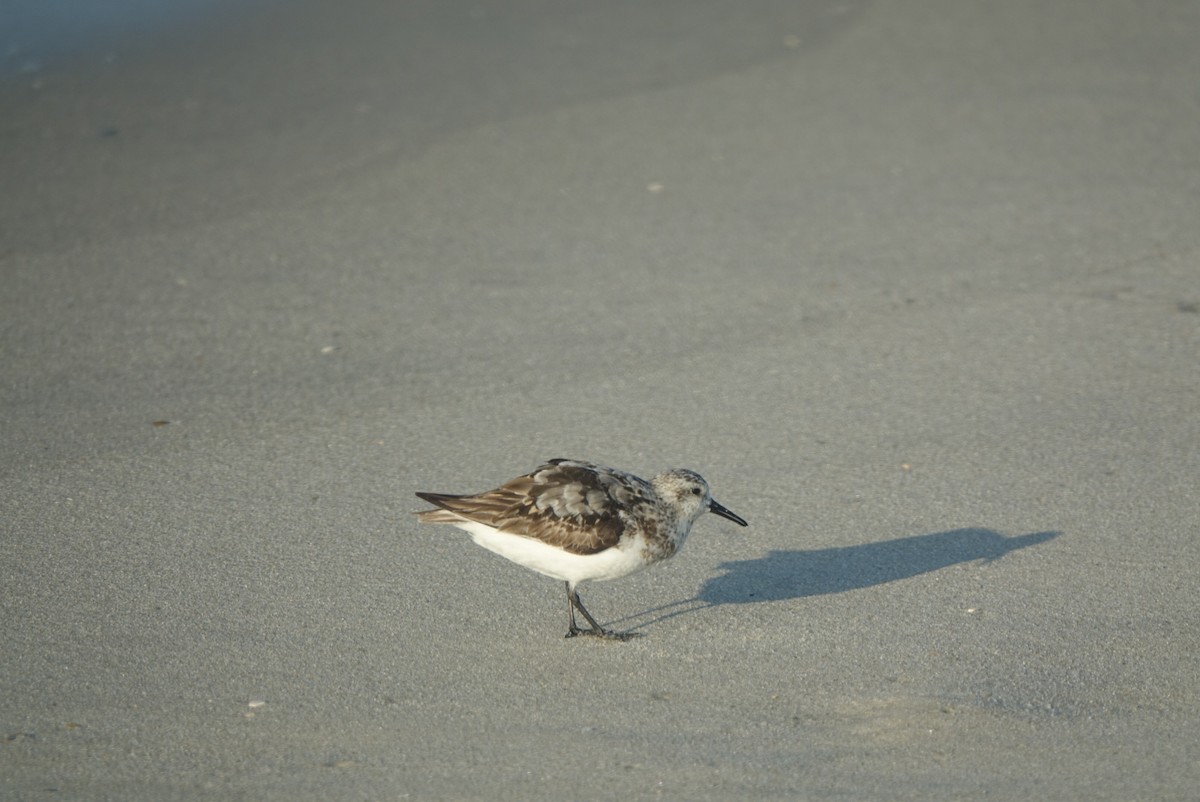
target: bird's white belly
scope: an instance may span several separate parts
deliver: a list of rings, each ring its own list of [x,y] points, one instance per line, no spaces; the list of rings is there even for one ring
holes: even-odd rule
[[[574,584],[587,580],[605,580],[618,578],[647,567],[649,563],[643,557],[643,542],[641,537],[623,542],[618,546],[590,555],[580,555],[567,552],[535,539],[501,532],[491,527],[476,522],[464,521],[454,525],[470,534],[475,543],[510,560],[547,576]]]

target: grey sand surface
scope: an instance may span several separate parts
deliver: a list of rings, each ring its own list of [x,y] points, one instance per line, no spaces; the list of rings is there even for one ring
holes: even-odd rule
[[[259,10],[67,57],[0,81],[0,799],[1190,799],[1200,785],[1200,623],[1196,620],[1200,457],[1200,48],[1200,6],[1190,2],[410,3],[355,2]],[[460,533],[416,524],[414,491],[478,492],[557,455],[593,460],[647,475],[671,466],[697,469],[751,528],[702,518],[681,555],[658,569],[584,589],[600,623],[645,633],[627,644],[563,639],[562,587],[481,550]]]

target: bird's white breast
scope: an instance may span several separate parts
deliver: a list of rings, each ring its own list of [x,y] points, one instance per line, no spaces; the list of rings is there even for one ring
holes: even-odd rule
[[[465,520],[454,525],[470,534],[477,544],[510,560],[547,576],[574,584],[587,580],[609,580],[627,575],[650,565],[644,558],[644,541],[640,536],[623,540],[619,545],[594,554],[584,555],[570,553],[532,538],[505,533],[487,525]]]

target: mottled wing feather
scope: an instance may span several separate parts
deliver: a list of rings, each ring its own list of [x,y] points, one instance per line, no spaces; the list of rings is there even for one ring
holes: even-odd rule
[[[633,475],[584,462],[556,459],[491,491],[471,496],[418,493],[420,497],[442,509],[421,513],[420,520],[431,523],[454,523],[460,517],[494,527],[503,532],[534,538],[576,554],[593,554],[615,546],[633,520],[630,511],[655,502],[650,484]]]

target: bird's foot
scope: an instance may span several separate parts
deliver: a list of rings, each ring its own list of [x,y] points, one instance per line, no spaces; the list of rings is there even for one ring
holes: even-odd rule
[[[578,636],[590,636],[605,640],[626,641],[643,636],[643,633],[637,632],[619,632],[597,628],[593,629],[582,629],[575,627],[571,627],[565,637],[570,638]]]

